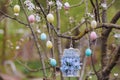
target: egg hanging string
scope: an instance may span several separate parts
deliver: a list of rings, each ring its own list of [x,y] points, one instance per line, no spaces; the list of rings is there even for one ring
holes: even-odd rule
[[[94,27],[93,30],[90,35],[89,32],[87,36],[88,36],[88,46],[91,50],[92,43],[94,43],[94,47],[92,49],[91,59],[91,63],[90,72],[92,71],[92,67],[94,72],[95,72],[96,76],[98,76],[96,71],[93,59],[93,57],[96,45],[97,39],[96,41],[97,37],[97,36],[95,32],[94,31]],[[87,24],[86,22],[86,26],[87,28]],[[90,38],[92,37],[92,39]],[[89,74],[88,76],[90,76]],[[92,33],[92,36],[91,35]],[[90,41],[90,39],[91,39],[91,40]]]
[[[94,39],[95,46],[93,47],[91,56],[90,57],[91,58],[91,66],[90,66],[90,72],[92,71],[92,68],[93,68],[93,71],[95,72],[96,76],[98,75],[96,73],[98,72],[96,72],[95,65],[94,66],[93,55],[94,55],[94,51],[96,46],[96,38]],[[90,34],[89,33],[87,34],[87,38],[88,38],[88,48],[90,48],[91,49],[91,46],[92,46],[92,41],[90,40]],[[88,29],[88,25],[86,21],[86,27]],[[89,74],[88,76],[90,76]],[[94,29],[93,29],[94,30]],[[94,32],[94,31],[93,32]]]
[[[84,56],[83,65],[82,69],[80,70],[82,70],[81,73],[79,80],[83,80],[83,78],[85,71],[86,64],[87,60],[87,56]],[[87,18],[88,20],[87,16],[88,10],[88,0],[85,0],[84,2],[86,6],[85,13],[85,19],[86,27],[86,31],[88,29]],[[88,44],[87,44],[89,48],[90,46],[89,41],[90,43],[89,37],[88,35]],[[88,34],[89,36],[89,33]]]
[[[70,44],[70,48],[73,48],[73,45],[72,38],[71,36]]]
[[[52,43],[53,46],[50,50],[51,56],[55,61],[54,48],[54,32],[52,28],[51,27],[53,21],[52,19],[52,22],[49,22],[48,25],[48,29],[49,39]],[[50,75],[53,76],[53,80],[56,80],[56,69],[54,65],[53,70],[52,72],[54,72]],[[53,16],[51,13],[52,13],[51,9],[51,5],[49,6],[50,8],[49,14],[51,14],[52,16],[53,19]],[[51,0],[51,1],[52,1],[53,0]],[[56,64],[57,64],[57,63],[56,62]]]

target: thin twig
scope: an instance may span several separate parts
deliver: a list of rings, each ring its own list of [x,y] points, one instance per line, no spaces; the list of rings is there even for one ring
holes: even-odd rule
[[[17,59],[16,60],[19,64],[23,66],[28,70],[31,72],[37,72],[41,70],[43,70],[43,68],[33,69],[31,68],[26,64]],[[51,68],[49,67],[45,68],[47,69]]]
[[[99,23],[102,22],[100,20],[99,9],[99,4],[98,0],[96,0],[96,11]]]
[[[52,30],[53,28],[57,36],[62,38],[71,39],[72,38],[74,40],[79,40],[80,39],[89,32],[93,30],[92,28],[88,29],[90,30],[87,29],[83,32],[76,36],[70,36],[62,34],[58,34],[58,33],[54,26],[51,24]],[[109,23],[98,23],[97,27],[94,29],[94,30],[104,27],[109,29],[110,28],[119,29],[120,31],[120,25]]]
[[[23,0],[20,0],[20,2],[22,6],[24,13],[28,22],[30,30],[31,30],[35,43],[36,47],[37,47],[38,53],[40,57],[40,62],[41,60],[43,70],[43,74],[46,79],[47,76],[45,66],[42,56],[39,43],[38,42],[37,38],[34,31],[33,30],[31,25],[28,19],[28,16],[25,10],[24,5],[22,1]]]
[[[93,55],[91,55],[91,61],[93,69],[94,72],[98,79],[98,75],[96,70],[95,67],[93,60]]]
[[[109,8],[113,5],[116,0],[112,0],[110,4],[108,5],[107,10]]]
[[[87,56],[85,55],[84,59],[84,63],[82,68],[83,68],[81,72],[81,74],[79,80],[83,80],[83,78],[84,74],[87,61]],[[85,10],[85,14],[87,14],[88,12],[88,0],[85,0],[86,9]],[[86,29],[88,29],[87,18],[85,18]],[[91,40],[88,38],[90,40],[88,42]],[[85,16],[86,16],[87,15],[85,15]],[[89,33],[88,32],[88,34],[89,34]],[[88,44],[88,46],[89,46],[89,45]]]
[[[23,21],[16,18],[17,17],[12,17],[0,10],[0,13],[4,15],[4,16],[14,20],[20,23],[21,24],[26,25],[24,26],[28,26],[29,25],[23,22],[21,22]]]
[[[109,5],[108,3],[107,10],[113,5],[116,0],[112,0],[112,1]],[[101,12],[103,11],[99,12],[99,15],[103,13]]]
[[[98,18],[97,13],[97,9],[93,1],[94,0],[90,0],[92,6],[94,10],[95,18],[96,22]]]
[[[59,66],[61,66],[61,63],[60,60],[61,62],[62,52],[61,39],[60,37],[59,37],[57,37],[57,45],[59,58]],[[57,22],[57,31],[56,29],[57,33],[57,34],[61,34],[60,29],[61,29],[60,25],[61,27],[60,22],[60,12],[58,8],[58,6],[56,6],[56,10]],[[62,75],[62,72],[60,72],[60,74],[61,80],[65,80],[64,79]],[[60,0],[56,0],[56,2],[58,1]]]
[[[84,59],[83,62],[84,60],[81,73],[79,80],[83,80],[83,78],[85,70],[87,59],[86,55]]]
[[[38,0],[35,0],[36,3],[39,7],[44,17],[45,18],[46,18],[46,14],[43,7],[42,6],[39,2]]]
[[[62,34],[64,34],[65,35],[71,31],[72,32],[83,25],[85,22],[84,20],[83,22],[79,22],[79,24],[78,25],[74,27],[70,30]]]
[[[81,6],[83,4],[84,0],[81,0],[81,2],[77,4],[73,5],[70,6],[70,8]]]

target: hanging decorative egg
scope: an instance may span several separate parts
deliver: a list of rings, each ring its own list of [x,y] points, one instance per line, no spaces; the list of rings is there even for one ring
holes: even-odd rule
[[[35,16],[34,15],[30,15],[28,18],[29,22],[31,23],[35,22]]]
[[[94,20],[91,21],[91,26],[92,28],[96,28],[97,24],[98,23]]]
[[[40,36],[41,41],[42,40],[46,40],[47,38],[46,34],[44,33],[43,32]]]
[[[92,52],[90,48],[87,48],[85,52],[85,55],[89,57],[90,55],[91,57]]]
[[[13,9],[14,11],[14,15],[18,16],[20,11],[20,6],[19,5],[15,5]]]
[[[47,41],[46,45],[48,49],[49,47],[51,49],[53,46],[51,41]]]
[[[97,35],[96,32],[92,31],[90,34],[90,40],[93,41],[96,39],[97,39]]]
[[[52,58],[50,58],[50,65],[53,67],[55,67],[57,64],[56,60]]]
[[[47,18],[48,22],[52,23],[54,20],[54,18],[53,14],[49,13],[47,16]]]
[[[64,8],[65,10],[69,10],[70,6],[71,5],[67,2],[64,3]]]

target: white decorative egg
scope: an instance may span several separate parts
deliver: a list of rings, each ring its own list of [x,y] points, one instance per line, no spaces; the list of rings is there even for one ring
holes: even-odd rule
[[[91,26],[92,28],[96,28],[97,26],[97,22],[94,20],[91,21]]]
[[[65,10],[69,10],[70,6],[71,5],[67,2],[64,3],[64,8]]]

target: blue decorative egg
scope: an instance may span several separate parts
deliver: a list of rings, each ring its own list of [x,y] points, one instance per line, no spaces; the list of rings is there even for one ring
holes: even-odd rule
[[[90,55],[91,57],[92,52],[90,48],[87,48],[85,52],[85,55],[89,57]]]
[[[58,64],[57,63],[55,59],[51,58],[50,61],[50,65],[54,67]]]
[[[42,40],[46,40],[47,38],[46,34],[44,33],[43,32],[40,36],[41,41]]]

